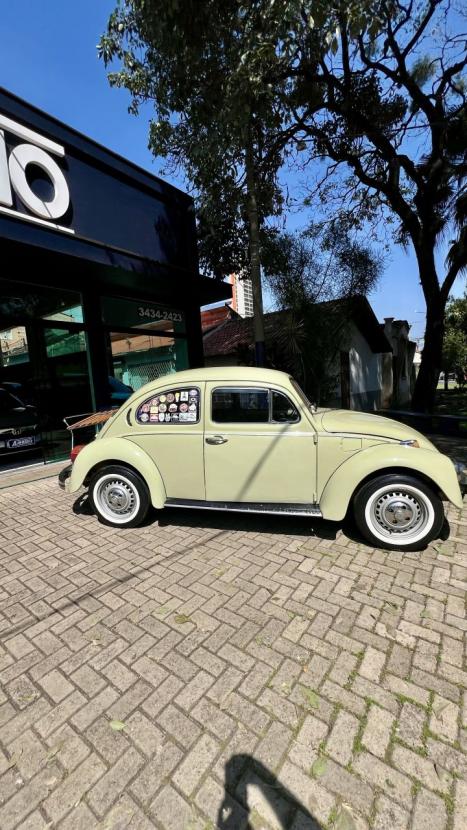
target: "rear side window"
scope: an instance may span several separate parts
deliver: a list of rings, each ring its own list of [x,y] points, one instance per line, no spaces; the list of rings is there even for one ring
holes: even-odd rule
[[[198,423],[200,416],[200,392],[198,388],[190,387],[175,388],[150,397],[139,406],[136,412],[136,423],[153,425],[158,424]]]
[[[269,419],[269,390],[246,388],[242,389],[220,388],[214,390],[212,394],[212,421],[219,423],[267,423]]]

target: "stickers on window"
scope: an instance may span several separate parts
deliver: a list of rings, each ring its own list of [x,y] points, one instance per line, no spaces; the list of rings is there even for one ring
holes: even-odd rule
[[[136,422],[144,425],[169,424],[198,423],[200,413],[200,391],[194,387],[189,389],[174,389],[159,395],[153,396],[140,405],[136,412]]]

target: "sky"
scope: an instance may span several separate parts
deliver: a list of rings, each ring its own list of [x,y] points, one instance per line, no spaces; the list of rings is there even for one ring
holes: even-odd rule
[[[80,0],[79,4],[59,0],[15,0],[2,3],[0,65],[0,85],[153,173],[160,175],[163,164],[152,156],[147,147],[149,109],[145,108],[139,117],[128,114],[129,97],[126,91],[109,88],[104,63],[98,59],[96,45],[106,26],[108,16],[115,6],[115,0]],[[386,257],[386,267],[379,284],[368,298],[379,320],[389,317],[407,319],[412,326],[412,338],[421,338],[424,330],[425,306],[413,256],[397,246],[392,246],[391,254]],[[463,292],[463,282],[458,280],[453,293],[459,297]],[[174,184],[181,185],[181,179],[166,177]],[[266,310],[271,304],[270,297],[265,297]],[[297,219],[290,219],[290,228],[297,224]],[[295,186],[291,177],[290,188]]]

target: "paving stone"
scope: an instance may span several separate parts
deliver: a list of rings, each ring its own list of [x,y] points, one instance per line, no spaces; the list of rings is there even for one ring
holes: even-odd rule
[[[326,744],[326,752],[343,766],[347,765],[352,757],[353,743],[359,729],[359,720],[354,716],[344,711],[339,711]]]
[[[377,706],[371,706],[369,710],[367,722],[362,737],[362,742],[373,755],[384,758],[390,741],[392,729],[394,722],[394,717],[390,715],[387,711]]]
[[[427,719],[427,715],[426,711],[414,704],[408,702],[404,702],[399,720],[397,726],[396,735],[403,741],[411,747],[422,748],[422,735],[424,726]]]
[[[88,794],[87,799],[88,803],[91,807],[98,815],[103,816],[119,796],[126,791],[129,783],[137,774],[139,770],[145,763],[142,757],[134,748],[130,748],[100,779]]]
[[[96,819],[94,815],[87,805],[83,803],[78,803],[65,818],[60,824],[60,830],[88,830],[96,825]],[[46,826],[50,827],[50,822],[48,822]]]
[[[461,776],[467,779],[467,756],[464,752],[449,746],[443,742],[429,738],[427,741],[427,750],[428,758],[439,766],[457,776]]]
[[[459,707],[450,701],[436,694],[433,701],[432,714],[430,720],[430,730],[434,733],[444,738],[452,743],[456,741],[458,733],[458,727]]]
[[[410,813],[395,802],[383,795],[377,798],[376,803],[375,816],[373,830],[405,830],[409,827]]]
[[[247,811],[239,802],[226,792],[224,788],[216,780],[209,776],[201,787],[196,796],[196,806],[210,819],[204,827],[221,827],[227,830],[248,830],[249,824]]]
[[[324,771],[319,778],[319,784],[326,789],[338,796],[344,801],[348,803],[354,808],[365,815],[369,815],[373,798],[373,793],[372,789],[368,784],[361,780],[354,774],[349,772],[331,760],[329,759],[326,764]]]
[[[364,656],[358,671],[363,677],[376,683],[379,682],[386,658],[386,654],[370,646],[369,645],[365,651]]]
[[[402,806],[406,808],[411,802],[412,781],[407,776],[402,774],[399,770],[399,766],[395,763],[396,769],[384,762],[367,753],[360,753],[353,762],[353,767],[358,774],[373,787],[377,787],[384,791]]]
[[[335,807],[337,802],[336,796],[323,787],[320,782],[305,774],[291,763],[286,761],[281,770],[280,777],[280,783],[293,797],[298,805],[307,810],[316,821],[325,825],[330,814]],[[301,823],[302,830],[316,830],[308,819],[308,823]],[[300,830],[300,825],[297,825],[297,830]]]
[[[447,813],[444,801],[438,796],[427,790],[422,788],[416,797],[412,826],[412,830],[424,830],[428,827],[432,830],[445,830],[447,821]]]
[[[255,758],[273,772],[276,768],[288,749],[293,736],[291,730],[281,723],[273,722],[269,727],[256,748],[255,753]]]
[[[60,785],[43,803],[43,807],[50,818],[53,822],[57,822],[82,798],[105,771],[105,764],[94,754],[84,760],[82,764],[73,771]]]
[[[422,706],[427,706],[429,699],[429,692],[425,689],[419,687],[414,684],[399,678],[393,675],[387,675],[383,681],[383,685],[392,692],[401,696],[413,699]]]
[[[180,828],[187,828],[193,825],[193,819],[195,815],[193,807],[170,785],[168,784],[155,799],[151,806],[151,813],[154,817],[165,830],[180,830]]]
[[[175,706],[169,705],[162,713],[158,720],[158,725],[171,736],[186,748],[191,747],[201,732],[201,728],[193,719],[189,718]]]
[[[273,786],[254,773],[247,772],[244,779],[242,779],[237,787],[236,794],[245,807],[273,830],[281,830],[285,827],[290,826],[293,814],[293,807],[289,799],[285,797],[279,786]]]
[[[457,780],[455,787],[455,805],[453,830],[464,830],[467,825],[467,780]]]
[[[139,802],[147,806],[148,803],[153,800],[157,792],[162,786],[183,757],[183,751],[172,742],[166,740],[162,746],[150,761],[146,762],[141,771],[133,781],[130,786],[131,792],[135,795]]]
[[[216,755],[218,754],[220,746],[211,736],[205,734],[200,737],[178,768],[173,778],[174,783],[186,796],[190,796],[196,788],[202,776],[213,762]]]
[[[70,694],[74,688],[63,675],[63,674],[56,669],[54,669],[39,680],[39,684],[54,702],[58,703]]]
[[[395,746],[393,752],[393,762],[397,769],[417,779],[429,789],[446,793],[449,789],[451,782],[451,778],[443,769],[438,769],[432,761],[417,754],[401,746]]]
[[[11,755],[9,763],[13,762],[21,775],[24,779],[29,779],[39,771],[44,766],[47,759],[48,753],[47,747],[43,744],[31,730],[27,730],[18,737],[9,747]]]
[[[290,830],[328,828],[330,814],[360,830],[462,830],[467,826],[467,733],[467,693],[465,592],[467,588],[467,513],[448,508],[452,530],[448,557],[431,547],[405,555],[358,546],[340,530],[336,539],[324,539],[319,522],[311,535],[301,520],[259,517],[199,516],[174,510],[169,520],[122,532],[99,524],[92,515],[72,513],[74,498],[61,493],[52,479],[1,490],[0,518],[0,629],[12,631],[0,646],[0,822],[1,830],[41,830],[51,824],[59,830],[128,830],[202,830],[220,825],[230,830],[277,827],[281,816]],[[175,622],[177,612],[192,618],[187,625]],[[121,729],[112,729],[111,720],[121,721]],[[452,810],[447,818],[444,796]]]

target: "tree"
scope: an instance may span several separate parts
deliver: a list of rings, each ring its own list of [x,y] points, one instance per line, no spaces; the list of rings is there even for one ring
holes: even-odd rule
[[[461,20],[461,6],[456,14],[450,0],[379,0],[349,14],[347,3],[324,3],[302,4],[315,15],[313,29],[304,23],[295,33],[296,51],[286,70],[291,82],[289,104],[302,142],[310,142],[309,158],[324,160],[326,170],[320,184],[329,211],[330,203],[329,181],[334,189],[334,200],[348,205],[347,216],[354,210],[370,219],[379,214],[397,220],[395,240],[413,246],[427,309],[424,349],[413,401],[414,409],[431,410],[441,366],[445,306],[455,279],[467,265],[467,194],[464,183],[467,170],[467,113],[463,72],[467,64],[465,32],[455,32],[455,24]],[[438,269],[434,250],[442,239],[449,239],[445,270]],[[344,167],[340,191],[335,180]],[[329,34],[332,20],[335,34]]]
[[[462,298],[454,299],[450,299],[447,305],[445,326],[446,328],[442,359],[442,368],[444,372],[445,384],[445,389],[448,389],[448,376],[450,372],[455,372],[462,377],[467,369],[467,294]]]
[[[276,331],[274,343],[268,346],[269,361],[278,368],[291,372],[300,382],[310,399],[318,403],[334,398],[338,377],[338,357],[346,338],[353,304],[367,294],[376,284],[381,273],[382,261],[379,254],[352,237],[348,228],[337,221],[325,225],[311,226],[303,233],[270,233],[263,242],[263,263],[265,278],[270,286],[278,307],[286,312],[282,317],[281,328]]]
[[[280,210],[281,194],[275,180],[282,156],[271,145],[271,139],[281,126],[281,116],[275,104],[284,81],[266,85],[242,58],[248,42],[261,42],[260,22],[235,0],[185,0],[182,7],[177,0],[126,0],[111,14],[106,35],[100,39],[100,52],[106,63],[119,62],[120,68],[109,75],[110,85],[126,87],[132,94],[132,111],[136,113],[141,102],[152,101],[157,113],[150,125],[149,146],[155,154],[166,158],[172,167],[182,168],[197,195],[202,265],[216,276],[248,271],[253,287],[256,360],[259,365],[264,364],[264,335],[261,286],[260,233],[265,218]]]
[[[249,264],[256,294],[260,298],[260,259],[259,232],[266,218],[282,209],[277,174],[284,162],[295,159],[310,182],[317,169],[310,199],[315,209],[342,215],[359,226],[382,217],[386,226],[393,220],[396,241],[413,246],[427,309],[425,344],[413,402],[418,410],[432,409],[441,363],[446,302],[456,277],[467,265],[467,191],[465,186],[467,133],[465,81],[463,75],[467,62],[462,4],[456,10],[453,0],[223,0],[164,0],[125,0],[110,20],[108,33],[101,41],[101,52],[106,61],[121,60],[122,68],[110,76],[111,83],[128,87],[135,101],[154,100],[159,117],[151,126],[151,147],[181,165],[200,195],[211,242],[223,231],[222,251],[235,252],[235,233],[248,232]],[[439,269],[434,252],[442,239],[448,240],[446,267]],[[224,193],[233,202],[229,210],[222,203]],[[224,222],[219,226],[215,203]]]

